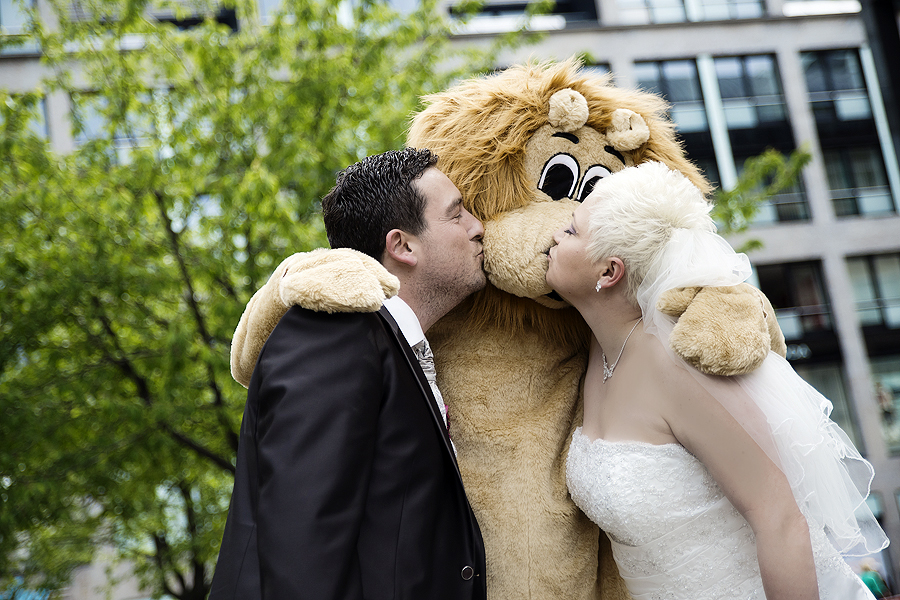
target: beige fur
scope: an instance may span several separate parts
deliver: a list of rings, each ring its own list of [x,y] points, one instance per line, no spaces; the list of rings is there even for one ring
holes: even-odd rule
[[[319,312],[375,312],[381,307],[385,299],[397,294],[400,281],[369,256],[351,249],[338,249],[329,251],[318,249],[308,253],[297,253],[284,260],[276,269],[268,281],[250,300],[234,333],[231,350],[231,370],[233,378],[244,386],[248,386],[258,355],[269,335],[289,307],[296,304]]]
[[[769,301],[760,291],[745,283],[731,288],[683,288],[669,291],[660,298],[657,307],[662,312],[679,317],[669,342],[675,351],[690,364],[702,372],[717,375],[734,375],[751,371],[761,363],[769,349],[784,357],[787,352],[784,337],[774,317],[774,310]],[[735,295],[734,299],[726,304],[721,301],[721,294]],[[748,325],[755,322],[760,326],[755,329]],[[736,323],[746,324],[746,327],[735,327]]]
[[[636,149],[649,140],[650,133],[648,126],[641,116],[627,109],[618,109],[613,112],[611,128],[606,132],[614,148],[621,151]]]
[[[537,188],[547,159],[564,151],[579,161],[579,179],[592,167],[611,172],[649,160],[658,160],[681,172],[706,193],[710,185],[685,157],[664,114],[665,103],[655,95],[613,87],[606,78],[580,71],[576,61],[559,62],[514,67],[496,75],[468,80],[445,92],[425,97],[426,108],[414,118],[408,140],[410,146],[431,148],[440,158],[438,166],[460,188],[466,208],[485,223],[485,266],[490,283],[441,320],[428,333],[437,361],[438,383],[449,406],[450,427],[466,489],[481,526],[488,556],[488,595],[493,600],[626,599],[628,595],[614,565],[606,538],[572,503],[565,485],[565,459],[572,431],[581,419],[581,398],[590,332],[579,315],[551,293],[543,279],[552,233],[567,222],[577,203],[571,196],[554,199]],[[685,313],[671,342],[687,359],[713,373],[727,374],[751,370],[780,335],[770,306],[753,288],[672,291],[667,309]],[[252,300],[243,319],[250,321],[247,334],[264,340],[285,307],[272,290],[265,295],[271,306]],[[370,283],[339,290],[304,271],[301,282],[331,296],[334,305],[351,304],[350,292]],[[250,351],[241,353],[242,369],[249,373],[257,356]],[[294,295],[297,302],[307,302],[303,292]],[[579,110],[584,104],[589,109],[585,120]]]
[[[570,89],[564,89],[553,94],[550,99],[548,115],[548,122],[553,126],[564,132],[574,131],[582,127],[585,123],[589,114],[586,100],[582,95]]]
[[[440,157],[438,166],[460,188],[466,208],[485,222],[485,266],[490,284],[437,324],[429,333],[435,353],[440,387],[449,406],[451,427],[466,488],[483,531],[489,561],[488,590],[490,598],[515,599],[598,598],[613,600],[628,596],[601,535],[572,503],[565,486],[565,457],[573,428],[580,422],[581,394],[589,331],[580,317],[551,294],[544,279],[552,233],[568,222],[577,203],[571,196],[555,199],[537,189],[545,163],[562,152],[577,159],[582,177],[593,164],[613,170],[656,159],[682,172],[705,193],[710,187],[684,155],[664,114],[665,104],[655,95],[613,87],[608,80],[580,71],[574,61],[516,66],[497,75],[467,81],[445,92],[425,97],[426,107],[413,121],[408,141],[413,147],[428,147]],[[703,322],[702,310],[685,329],[686,341],[697,331],[698,343],[685,345],[702,365],[724,360],[727,373],[745,369],[770,347],[768,340],[754,334],[766,326],[761,312],[746,311],[747,295],[707,293],[706,306],[719,308],[717,315],[736,317],[727,336],[738,345],[723,347],[709,341],[727,330]],[[577,145],[564,139],[560,132],[578,137]],[[741,337],[734,332],[747,330],[752,335]],[[580,110],[587,104],[587,120]]]

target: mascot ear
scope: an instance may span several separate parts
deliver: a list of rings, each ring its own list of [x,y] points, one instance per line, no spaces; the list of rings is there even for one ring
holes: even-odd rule
[[[564,132],[571,132],[580,128],[586,123],[588,116],[588,103],[582,94],[569,88],[565,88],[556,92],[551,96],[549,104],[548,120],[552,126],[558,128]]]
[[[650,135],[649,128],[642,116],[628,109],[619,108],[613,112],[610,127],[605,133],[612,145],[617,151],[629,151],[637,148],[648,140]]]

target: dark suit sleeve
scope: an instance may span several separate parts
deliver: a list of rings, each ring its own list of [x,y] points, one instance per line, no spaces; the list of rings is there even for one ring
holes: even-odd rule
[[[374,331],[375,315],[322,315],[294,307],[287,313],[269,339],[258,363],[258,424],[257,429],[259,502],[258,509],[258,548],[263,598],[275,600],[353,598],[362,596],[356,546],[371,469],[379,410],[383,393],[381,354]]]

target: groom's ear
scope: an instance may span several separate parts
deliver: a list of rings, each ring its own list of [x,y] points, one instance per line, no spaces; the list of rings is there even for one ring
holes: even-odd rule
[[[419,260],[414,250],[417,241],[415,237],[404,231],[399,229],[392,229],[386,235],[385,256],[386,258],[411,267],[415,266]]]

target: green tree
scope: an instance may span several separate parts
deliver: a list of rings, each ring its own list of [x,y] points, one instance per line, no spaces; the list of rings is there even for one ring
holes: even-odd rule
[[[744,232],[749,228],[764,202],[780,193],[793,187],[798,181],[802,170],[812,158],[807,149],[799,148],[787,156],[771,148],[759,155],[746,160],[735,187],[729,190],[716,189],[712,216],[720,226],[719,233],[726,235]],[[761,241],[754,239],[749,239],[737,251],[748,252],[761,247]]]
[[[143,583],[157,595],[200,600],[206,597],[229,502],[244,390],[229,377],[230,336],[248,299],[285,255],[326,244],[317,206],[339,169],[367,155],[403,145],[408,116],[417,108],[419,95],[445,88],[455,78],[492,67],[495,53],[509,38],[484,51],[450,47],[447,22],[428,1],[412,14],[397,14],[383,1],[290,0],[262,26],[251,4],[151,3],[147,0],[55,0],[51,27],[34,17],[29,35],[39,41],[49,78],[33,93],[13,96],[0,90],[0,515],[0,591],[16,581],[31,588],[60,589],[76,566],[90,560],[98,547],[109,547],[117,558],[133,562]],[[71,98],[75,149],[55,153],[34,128],[40,96],[53,93]],[[175,15],[174,24],[150,16],[166,10]]]

